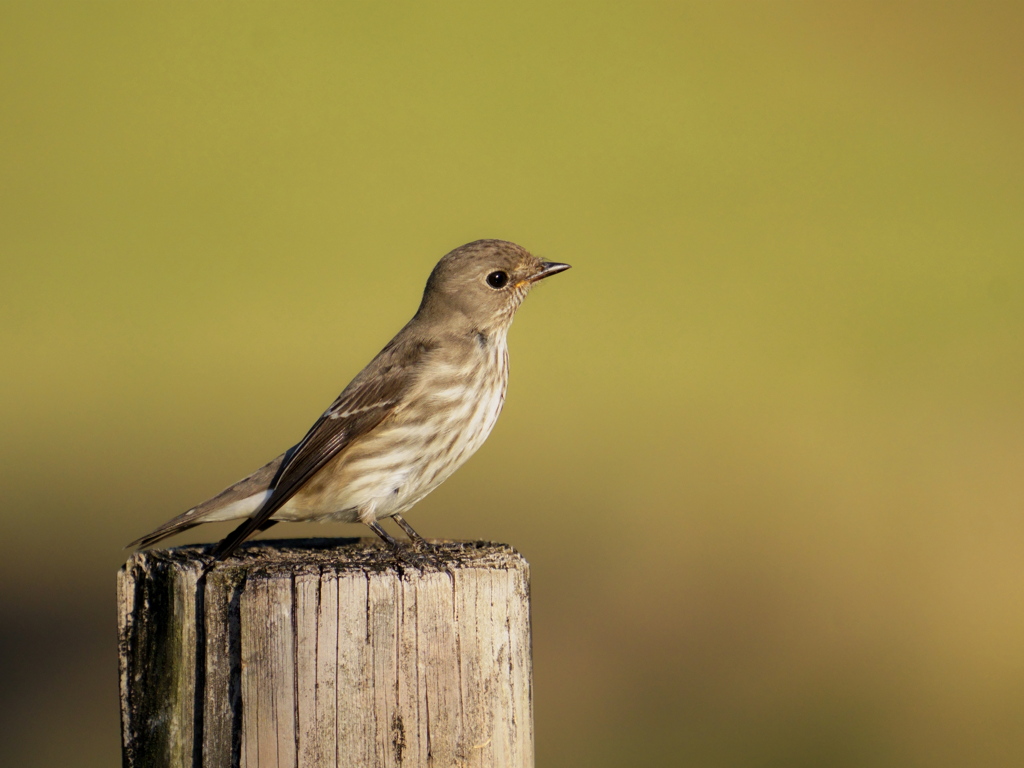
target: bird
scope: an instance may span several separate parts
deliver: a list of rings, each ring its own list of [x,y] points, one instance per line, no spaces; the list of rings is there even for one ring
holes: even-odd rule
[[[446,480],[481,447],[496,423],[504,402],[508,379],[507,333],[517,310],[535,283],[570,268],[569,264],[541,260],[516,243],[485,238],[449,251],[432,269],[416,314],[345,388],[296,445],[215,496],[190,509],[128,545],[142,549],[202,523],[241,520],[241,524],[216,545],[206,569],[230,556],[245,539],[282,521],[361,522],[397,552],[404,546],[379,524],[391,517],[417,548],[430,547],[402,515]]]

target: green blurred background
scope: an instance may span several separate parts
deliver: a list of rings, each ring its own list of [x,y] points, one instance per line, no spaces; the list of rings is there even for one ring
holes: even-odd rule
[[[7,766],[109,766],[119,763],[114,590],[123,544],[229,484],[293,443],[346,383],[413,313],[432,264],[449,249],[478,237],[506,238],[576,268],[533,292],[511,330],[512,376],[505,414],[483,451],[407,517],[424,535],[510,541],[533,563],[537,755],[539,766],[1022,766],[1024,758],[1024,4],[918,2],[383,4],[109,4],[65,2],[0,5],[0,251],[2,255],[0,449],[4,494],[0,565],[0,746]],[[274,535],[363,535],[357,527],[290,525]],[[207,526],[173,543],[217,539],[231,527]]]

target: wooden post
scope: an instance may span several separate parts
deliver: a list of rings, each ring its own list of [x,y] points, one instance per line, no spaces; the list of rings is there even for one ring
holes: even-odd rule
[[[128,768],[216,768],[428,766],[533,766],[532,667],[530,640],[528,563],[509,545],[482,543],[442,543],[436,556],[411,565],[369,539],[319,539],[251,543],[202,578],[208,545],[134,553],[118,574],[120,678],[124,766]]]

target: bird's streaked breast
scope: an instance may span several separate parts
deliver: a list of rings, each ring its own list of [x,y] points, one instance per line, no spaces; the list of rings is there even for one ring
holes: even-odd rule
[[[503,406],[508,376],[507,347],[503,340],[493,343],[447,360],[434,360],[424,371],[414,389],[392,417],[329,464],[287,506],[281,519],[314,519],[355,520],[360,509],[378,519],[408,509],[445,480],[480,448],[494,427]]]

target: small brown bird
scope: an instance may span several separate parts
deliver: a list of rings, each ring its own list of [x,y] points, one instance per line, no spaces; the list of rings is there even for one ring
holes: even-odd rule
[[[430,274],[418,312],[344,390],[298,444],[242,480],[128,545],[145,547],[202,523],[244,518],[244,522],[217,545],[213,562],[226,558],[244,539],[281,521],[362,522],[394,548],[398,543],[378,523],[390,516],[418,546],[423,540],[400,515],[436,488],[480,448],[494,426],[504,403],[508,375],[507,333],[516,311],[535,282],[570,268],[568,264],[541,261],[516,244],[499,240],[478,240],[456,249],[443,257]]]

